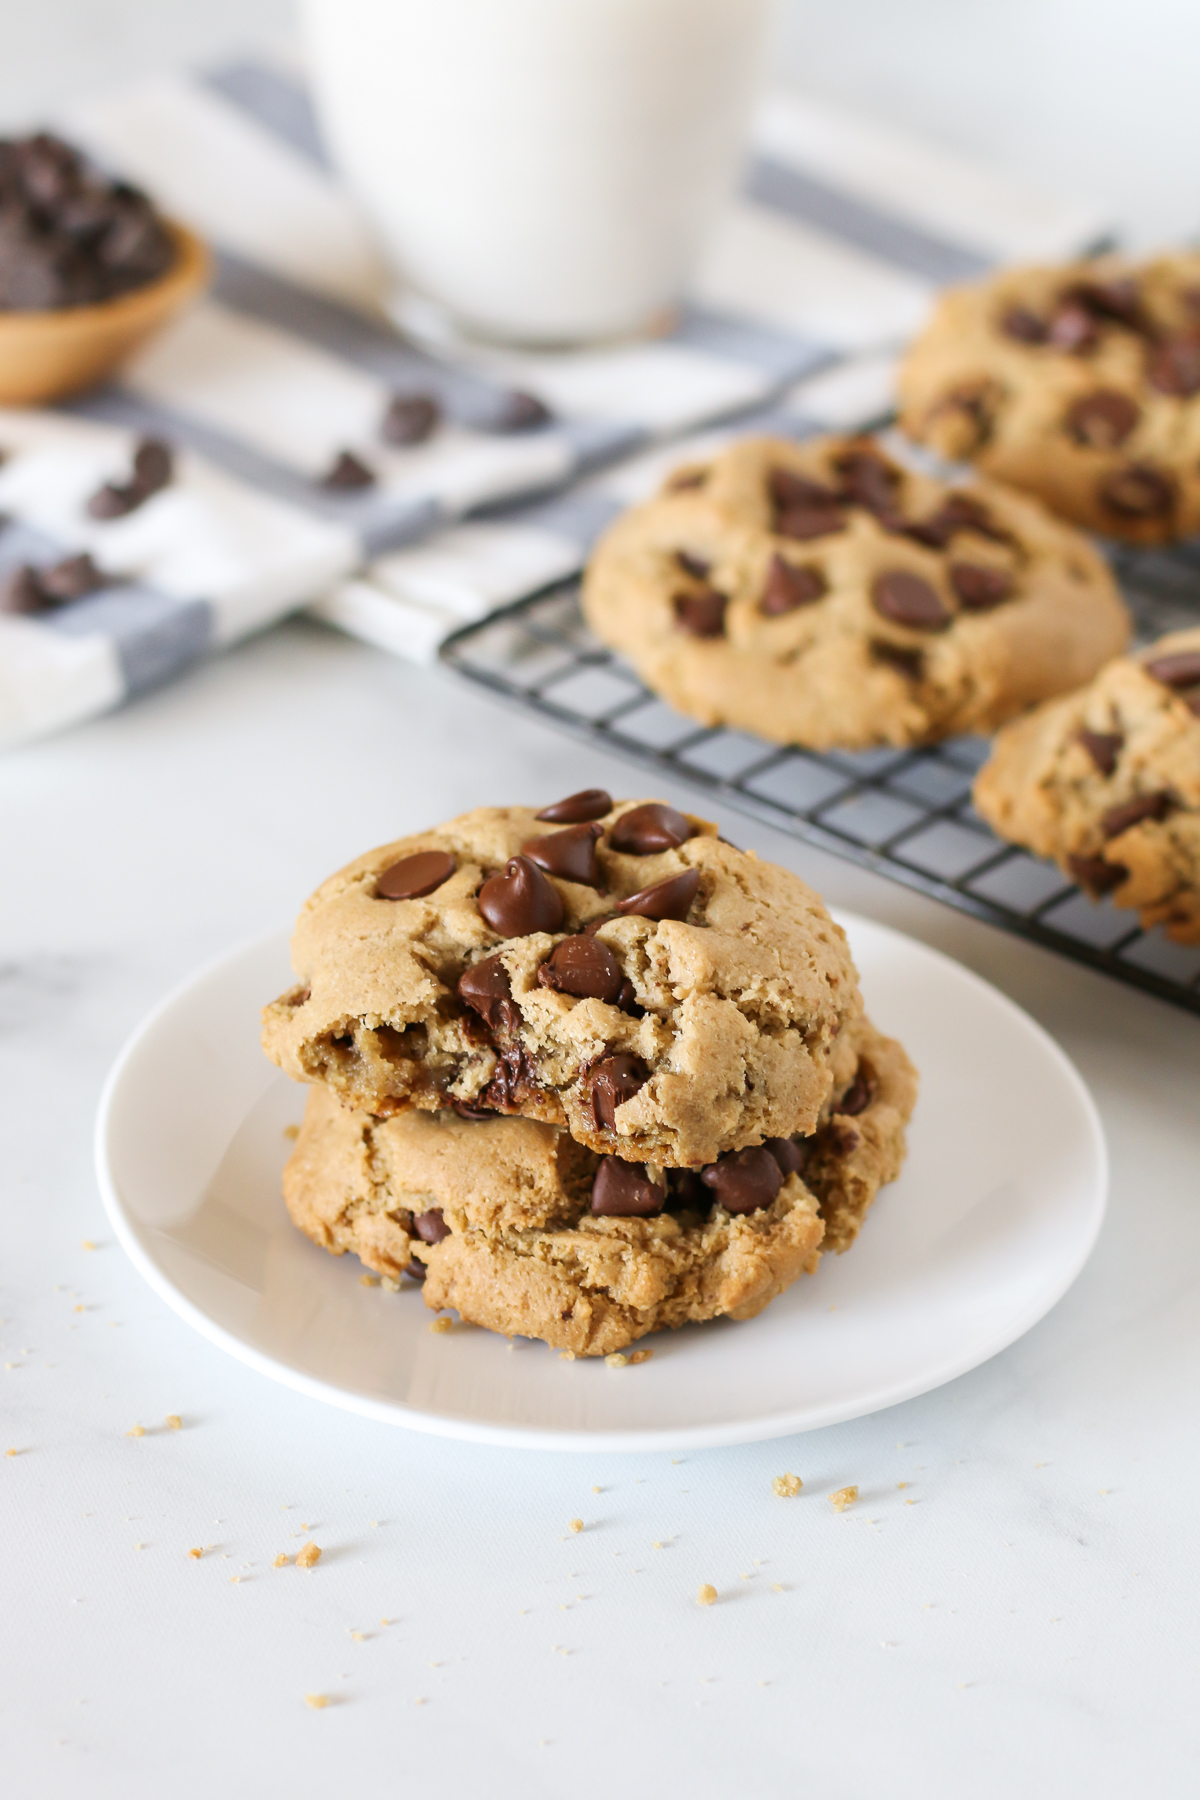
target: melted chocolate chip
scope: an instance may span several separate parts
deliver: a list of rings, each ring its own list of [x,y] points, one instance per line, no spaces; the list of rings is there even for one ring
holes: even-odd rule
[[[872,1096],[872,1086],[869,1076],[860,1069],[851,1085],[835,1105],[833,1111],[844,1116],[855,1116],[863,1112],[870,1103]]]
[[[681,570],[686,574],[698,580],[706,581],[711,569],[711,562],[699,556],[684,550],[678,550],[675,554],[675,560]]]
[[[700,871],[690,867],[676,875],[637,892],[618,904],[617,911],[621,914],[642,916],[656,921],[685,919],[700,886]]]
[[[1170,479],[1158,470],[1143,464],[1132,464],[1109,475],[1100,485],[1099,496],[1103,504],[1119,516],[1132,519],[1155,518],[1170,514],[1174,504],[1174,488]]]
[[[872,584],[872,603],[879,614],[895,623],[917,630],[940,631],[950,625],[952,616],[933,587],[921,577],[906,569],[883,571]]]
[[[612,849],[624,854],[644,856],[679,847],[692,836],[692,828],[687,818],[675,809],[663,803],[646,803],[623,813],[612,828],[609,841]]]
[[[1140,417],[1140,408],[1130,397],[1116,390],[1100,389],[1075,401],[1068,410],[1064,422],[1066,431],[1078,444],[1101,450],[1111,450],[1120,446],[1134,429]]]
[[[456,1098],[452,1098],[451,1103],[454,1112],[462,1119],[473,1122],[485,1122],[496,1119],[497,1115],[494,1110]]]
[[[1173,653],[1152,659],[1141,664],[1145,672],[1168,687],[1179,689],[1188,688],[1200,682],[1200,650]]]
[[[374,472],[355,454],[347,450],[338,452],[329,468],[321,478],[320,485],[328,491],[353,491],[366,489],[374,485],[376,478]]]
[[[1076,734],[1077,740],[1088,753],[1099,772],[1105,776],[1112,776],[1125,740],[1121,733],[1097,733],[1082,727]]]
[[[1118,887],[1128,877],[1128,870],[1121,865],[1109,862],[1101,856],[1069,855],[1067,861],[1070,872],[1080,887],[1095,897],[1103,896]]]
[[[1116,837],[1137,824],[1149,820],[1162,820],[1175,804],[1173,795],[1167,789],[1140,795],[1110,809],[1102,816],[1101,827],[1106,838]]]
[[[1031,344],[1040,344],[1045,342],[1048,334],[1045,322],[1028,308],[1020,305],[1012,305],[1000,318],[1000,329],[1004,334],[1021,342]]]
[[[534,816],[540,821],[562,824],[572,824],[588,822],[602,817],[610,811],[613,803],[610,795],[605,789],[593,788],[580,791],[544,808]]]
[[[595,998],[611,1004],[617,1003],[626,980],[619,961],[603,940],[593,936],[577,935],[561,941],[538,970],[538,983],[555,991],[581,998]]]
[[[728,596],[714,588],[706,586],[695,590],[678,592],[673,596],[672,603],[675,619],[678,626],[693,636],[705,639],[723,635]]]
[[[782,1176],[786,1179],[790,1174],[802,1174],[811,1155],[812,1139],[787,1138],[769,1138],[764,1141],[764,1148],[768,1150],[778,1165]]]
[[[450,1228],[446,1225],[441,1208],[433,1208],[413,1217],[413,1228],[417,1236],[425,1243],[435,1245],[450,1235]]]
[[[518,855],[509,861],[503,875],[494,875],[483,883],[478,896],[479,910],[488,925],[499,935],[510,938],[540,932],[555,932],[561,927],[565,909],[560,895],[539,867],[528,856]]]
[[[1189,398],[1200,392],[1200,341],[1193,337],[1176,337],[1163,340],[1151,350],[1147,365],[1147,381],[1156,391],[1172,397]]]
[[[1070,354],[1082,354],[1094,347],[1099,335],[1096,320],[1088,309],[1076,301],[1066,301],[1057,308],[1050,322],[1047,336],[1049,341],[1055,348]]]
[[[537,1073],[524,1048],[519,1043],[505,1046],[497,1051],[497,1071],[478,1097],[479,1104],[497,1111],[507,1113],[520,1110],[530,1099],[543,1096],[537,1081]]]
[[[596,856],[596,843],[603,829],[599,824],[592,823],[572,826],[553,834],[529,840],[522,845],[521,852],[541,868],[565,880],[598,889],[603,886],[603,877]]]
[[[505,1033],[515,1031],[520,1022],[520,1012],[512,998],[509,975],[498,954],[467,967],[459,980],[456,991],[460,999],[480,1016],[490,1031]]]
[[[701,1181],[713,1191],[717,1203],[733,1214],[751,1213],[770,1205],[779,1193],[784,1177],[776,1158],[765,1145],[727,1154],[701,1171]]]
[[[763,592],[759,602],[759,611],[766,616],[779,616],[811,604],[823,597],[827,590],[827,585],[821,573],[814,568],[794,564],[776,553],[772,558]]]
[[[1007,600],[1013,592],[1013,577],[1009,571],[992,566],[956,561],[949,565],[948,574],[951,585],[963,608],[972,612],[988,611]]]
[[[649,1069],[638,1057],[625,1053],[617,1053],[603,1059],[593,1066],[589,1076],[589,1098],[592,1115],[597,1129],[615,1131],[615,1111],[638,1092],[649,1079]]]
[[[377,878],[376,891],[378,897],[393,901],[424,897],[437,889],[455,872],[456,860],[450,853],[438,849],[414,854],[390,866]]]
[[[380,427],[382,438],[388,443],[399,446],[410,446],[424,441],[430,437],[440,420],[440,410],[437,400],[429,394],[396,394],[390,402]]]
[[[594,1178],[590,1208],[594,1215],[622,1217],[650,1216],[661,1211],[667,1198],[667,1186],[654,1183],[647,1174],[643,1166],[626,1162],[613,1156],[604,1156]]]
[[[918,648],[896,644],[887,640],[873,639],[869,645],[869,651],[872,659],[894,669],[911,680],[921,680],[924,673],[924,653]]]

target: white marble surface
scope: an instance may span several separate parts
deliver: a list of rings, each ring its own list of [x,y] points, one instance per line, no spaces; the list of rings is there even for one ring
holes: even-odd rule
[[[775,1444],[684,1457],[586,1458],[484,1451],[403,1434],[304,1401],[222,1357],[145,1289],[106,1230],[91,1171],[91,1121],[104,1072],[125,1035],[162,991],[201,960],[288,914],[319,877],[363,846],[489,797],[546,796],[596,782],[635,792],[643,778],[453,684],[301,623],[250,644],[129,711],[0,763],[0,1032],[4,1246],[0,1287],[0,1464],[0,1690],[4,1705],[3,1792],[75,1800],[405,1793],[609,1796],[928,1796],[1195,1794],[1200,1742],[1193,1683],[1200,1637],[1195,1545],[1200,1226],[1196,1092],[1200,1022],[786,841],[732,813],[721,820],[734,839],[794,863],[833,900],[891,922],[963,959],[1031,1009],[1076,1059],[1102,1108],[1115,1166],[1110,1216],[1094,1258],[1064,1302],[1020,1344],[942,1391],[870,1419]],[[308,1525],[325,1556],[311,1573],[271,1566]],[[805,1479],[799,1498],[775,1499],[770,1477],[790,1469]],[[825,1495],[855,1481],[862,1503],[839,1517]],[[701,1581],[721,1591],[709,1610],[694,1604]]]

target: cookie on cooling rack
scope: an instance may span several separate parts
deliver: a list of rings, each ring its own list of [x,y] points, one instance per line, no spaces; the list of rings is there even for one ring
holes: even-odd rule
[[[1179,942],[1200,943],[1200,632],[1199,628],[1168,635],[1146,650],[1112,661],[1089,686],[1004,728],[977,779],[973,796],[978,809],[1000,835],[1053,859],[1092,896],[1110,895],[1118,906],[1137,909],[1145,926],[1160,924]]]
[[[1107,565],[1081,535],[1056,521],[1036,502],[988,482],[956,487],[903,467],[872,439],[837,437],[803,443],[750,438],[674,475],[657,497],[625,514],[602,536],[588,565],[582,591],[583,612],[599,637],[630,660],[648,686],[681,711],[710,725],[729,724],[779,743],[824,749],[929,743],[957,733],[989,731],[1034,703],[1084,682],[1128,641],[1128,619]]]
[[[912,437],[951,458],[969,458],[984,472],[1039,496],[1060,515],[1088,528],[1137,543],[1160,543],[1200,531],[1200,254],[1179,253],[1142,263],[1111,257],[1057,267],[1014,269],[943,295],[928,326],[907,354],[900,372],[901,424]]]
[[[822,1249],[847,1249],[880,1187],[898,1174],[916,1091],[916,1076],[901,1047],[860,1018],[843,1034],[837,1082],[812,1137],[779,1139],[720,1158],[700,1172],[669,1170],[598,1156],[557,1127],[522,1117],[465,1118],[453,1112],[406,1111],[382,1120],[345,1108],[327,1088],[314,1087],[283,1182],[292,1219],[312,1240],[337,1254],[350,1251],[385,1277],[416,1276],[432,1309],[455,1308],[464,1319],[504,1334],[533,1337],[578,1355],[607,1355],[654,1330],[717,1317],[751,1318],[806,1271],[814,1270]]]

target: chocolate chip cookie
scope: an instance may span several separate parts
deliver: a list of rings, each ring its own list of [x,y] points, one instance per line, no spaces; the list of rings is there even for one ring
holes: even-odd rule
[[[1200,630],[1170,634],[1142,652],[1113,661],[1082,691],[1043,707],[1001,731],[975,786],[975,805],[998,833],[1054,860],[1093,897],[1110,894],[1117,905],[1137,909],[1145,926],[1163,925],[1170,936],[1183,943],[1200,943]]]
[[[980,284],[950,290],[941,298],[929,326],[908,353],[899,376],[903,428],[913,437],[952,458],[969,458],[988,474],[1038,495],[1060,515],[1090,529],[1139,543],[1159,543],[1200,531],[1200,254],[1176,253],[1143,263],[1111,257],[1059,267],[1008,270]]]
[[[724,1316],[751,1318],[818,1261],[822,1249],[846,1249],[880,1187],[898,1174],[917,1081],[903,1050],[860,1018],[844,1034],[838,1054],[839,1073],[815,1135],[798,1141],[786,1137],[724,1156],[697,1171],[673,1170],[597,1155],[556,1126],[521,1117],[473,1118],[411,1109],[382,1119],[343,1107],[327,1087],[311,1089],[301,1132],[285,1174],[285,1198],[293,1220],[312,1240],[339,1255],[348,1250],[384,1276],[420,1279],[427,1304],[498,1332],[533,1337],[578,1355],[607,1354],[658,1328]]]
[[[862,1010],[857,979],[843,933],[798,876],[721,841],[713,825],[657,802],[613,802],[607,793],[590,791],[544,809],[484,808],[361,857],[324,883],[303,909],[291,945],[298,984],[265,1009],[263,1042],[268,1054],[296,1080],[326,1083],[343,1102],[378,1116],[410,1107],[522,1115],[561,1127],[590,1149],[634,1161],[697,1167],[763,1139],[812,1132],[831,1091],[837,1036]]]
[[[649,687],[678,709],[708,725],[729,724],[777,742],[825,749],[925,743],[958,733],[988,731],[1030,705],[1085,681],[1128,641],[1127,617],[1108,567],[1081,535],[1053,520],[1037,503],[991,484],[954,487],[903,467],[871,439],[828,438],[804,443],[749,439],[675,475],[656,498],[621,517],[599,541],[584,578],[582,604],[596,635],[628,658]]]

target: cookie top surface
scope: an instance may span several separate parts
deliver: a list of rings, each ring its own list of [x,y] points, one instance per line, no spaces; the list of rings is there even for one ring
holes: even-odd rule
[[[1128,641],[1128,620],[1110,571],[1086,540],[1024,496],[984,483],[956,487],[902,466],[873,439],[823,438],[802,444],[770,439],[747,439],[673,476],[658,497],[620,517],[598,543],[585,574],[582,603],[592,629],[631,661],[648,685],[679,709],[709,724],[727,723],[776,741],[825,748],[925,742],[961,732],[990,730],[1023,708],[1087,679]]]
[[[530,808],[485,808],[362,856],[322,886],[302,910],[291,947],[299,984],[264,1011],[264,1046],[295,1079],[326,1082],[347,1102],[379,1115],[410,1106],[433,1110],[454,1106],[525,1115],[565,1127],[580,1142],[627,1159],[693,1167],[767,1137],[812,1130],[832,1085],[831,1060],[838,1033],[862,1008],[845,936],[812,890],[790,872],[722,842],[711,824],[653,802],[613,802],[600,794],[576,823],[547,821]]]
[[[1140,543],[1164,542],[1200,530],[1200,254],[1176,254],[1141,263],[1113,257],[1052,268],[1014,269],[943,295],[926,330],[909,351],[899,375],[903,428],[947,457],[971,458],[981,470],[1040,496],[1059,514],[1089,528]]]
[[[1200,941],[1200,627],[1168,635],[1135,655],[1113,660],[1089,686],[1012,724],[1001,733],[975,784],[975,805],[999,833],[1056,860],[1086,891],[1140,911],[1144,925],[1163,924],[1180,942]]]

